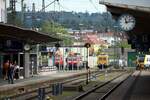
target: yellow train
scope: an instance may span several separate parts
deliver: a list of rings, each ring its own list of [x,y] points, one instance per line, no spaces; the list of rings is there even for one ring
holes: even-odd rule
[[[107,68],[109,60],[108,62],[108,55],[106,54],[101,54],[99,55],[98,56],[97,61],[97,65],[99,69]]]
[[[137,65],[136,68],[137,70],[141,70],[144,69],[144,57],[137,57],[136,64]]]
[[[141,56],[137,57],[136,64],[137,64],[136,68],[137,70],[148,69],[150,68],[150,55],[143,55],[145,56]]]

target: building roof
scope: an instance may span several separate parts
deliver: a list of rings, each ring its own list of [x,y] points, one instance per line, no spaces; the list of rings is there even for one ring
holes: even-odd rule
[[[148,0],[136,0],[136,2],[132,2],[135,0],[100,0],[99,4],[100,3],[101,4],[105,4],[107,6],[114,6],[123,8],[128,9],[136,10],[141,11],[150,12],[150,1]]]
[[[62,41],[59,39],[55,38],[43,33],[32,30],[30,30],[26,29],[11,25],[5,24],[0,23],[0,38],[13,39],[21,40],[22,41],[32,44],[45,43],[49,42],[53,42]]]
[[[83,39],[84,41],[92,44],[101,44],[99,45],[107,44],[107,42],[106,41],[99,38],[98,37],[97,35],[86,35]]]

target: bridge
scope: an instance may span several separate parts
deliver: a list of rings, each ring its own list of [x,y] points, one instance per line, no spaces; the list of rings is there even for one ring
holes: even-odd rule
[[[110,11],[115,19],[118,20],[119,17],[124,14],[128,14],[132,15],[135,19],[136,21],[135,26],[132,30],[128,31],[127,30],[128,37],[129,35],[128,43],[132,45],[132,48],[137,50],[138,51],[149,51],[150,45],[149,43],[150,41],[148,38],[150,38],[150,31],[149,27],[150,19],[150,1],[148,0],[117,0],[100,0],[99,3],[102,4],[106,5],[108,11]]]

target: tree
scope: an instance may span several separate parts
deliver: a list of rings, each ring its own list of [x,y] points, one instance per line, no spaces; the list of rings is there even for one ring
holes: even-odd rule
[[[63,45],[71,45],[73,42],[73,40],[68,33],[64,27],[63,27],[59,24],[52,21],[44,21],[41,28],[41,32],[44,32],[54,37],[61,39],[63,41]]]
[[[20,13],[14,12],[12,13],[8,13],[7,16],[7,20],[8,24],[13,24],[11,25],[20,26],[18,27],[22,26],[23,28],[23,22],[22,22],[20,17],[19,14]]]
[[[120,47],[127,48],[131,48],[131,47],[130,43],[129,45],[127,41],[121,41],[118,43],[118,47],[122,48]]]

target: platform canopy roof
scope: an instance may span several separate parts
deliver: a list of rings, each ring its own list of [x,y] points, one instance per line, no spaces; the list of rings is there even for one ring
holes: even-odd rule
[[[56,42],[61,41],[60,39],[56,38],[53,37],[47,34],[39,32],[32,30],[27,29],[18,27],[16,26],[6,24],[0,23],[0,39],[14,39],[26,42],[27,43],[34,44],[38,44],[52,42]]]
[[[135,27],[131,30],[126,32],[128,36],[128,43],[131,44],[132,49],[136,49],[137,51],[148,52],[150,48],[150,26],[149,28],[150,20],[150,0],[100,0],[99,2],[100,4],[104,4],[106,6],[108,11],[111,12],[111,13],[116,20],[117,22],[119,18],[119,17],[124,14],[128,14],[132,15],[135,19],[136,20]]]

